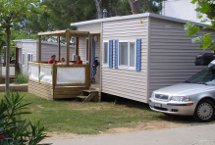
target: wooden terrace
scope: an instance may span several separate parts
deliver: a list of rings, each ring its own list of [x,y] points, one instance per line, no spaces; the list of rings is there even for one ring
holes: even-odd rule
[[[58,99],[73,98],[79,95],[83,89],[84,90],[89,89],[91,84],[90,79],[91,49],[90,38],[91,37],[89,32],[78,31],[72,30],[59,30],[61,31],[44,32],[38,33],[39,39],[39,45],[38,62],[29,62],[29,87],[28,85],[29,92],[49,99]],[[64,37],[66,40],[66,64],[49,64],[41,60],[42,56],[41,52],[42,48],[42,37],[46,37],[48,36],[58,36],[58,46],[59,50],[58,57],[60,62],[61,56],[61,37]],[[75,55],[79,55],[79,37],[86,38],[86,48],[88,51],[88,62],[84,64],[75,64],[71,61],[70,50],[70,41],[72,37],[75,38]]]

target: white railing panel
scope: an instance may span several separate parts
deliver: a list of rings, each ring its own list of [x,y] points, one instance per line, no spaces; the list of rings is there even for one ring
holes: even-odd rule
[[[35,64],[29,64],[28,71],[29,78],[30,80],[39,81],[39,65]]]
[[[41,65],[40,72],[40,82],[42,82],[52,84],[52,66],[45,66]]]
[[[9,77],[14,77],[15,75],[15,66],[10,66],[9,69],[10,69],[9,72]],[[2,77],[4,77],[6,76],[6,67],[4,66],[2,66],[2,75],[1,73]]]
[[[86,68],[84,67],[57,67],[57,76],[56,83],[57,85],[70,84],[85,84],[85,79],[86,75],[85,77]]]

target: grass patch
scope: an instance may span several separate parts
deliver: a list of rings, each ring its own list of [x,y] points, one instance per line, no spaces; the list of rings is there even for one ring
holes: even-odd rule
[[[154,112],[150,110],[146,107],[129,107],[125,105],[121,104],[116,104],[111,102],[93,103],[84,103],[68,101],[52,101],[43,99],[31,94],[27,93],[22,93],[25,97],[24,102],[32,102],[29,108],[32,114],[24,116],[29,120],[36,121],[40,120],[43,124],[46,127],[47,131],[54,132],[67,132],[79,134],[96,134],[104,131],[111,128],[122,127],[130,127],[134,126],[139,122],[146,122],[154,120],[158,120],[161,119],[162,114]],[[0,98],[4,95],[1,93]]]
[[[28,77],[26,75],[19,73],[21,74],[17,74],[15,80],[13,81],[17,84],[23,84],[28,83]]]

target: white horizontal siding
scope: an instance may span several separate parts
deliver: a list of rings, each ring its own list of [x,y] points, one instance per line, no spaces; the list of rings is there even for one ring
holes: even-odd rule
[[[149,85],[150,92],[156,89],[170,85],[183,82],[192,75],[204,67],[199,66],[195,66],[194,61],[195,63],[195,56],[204,51],[198,49],[197,45],[192,43],[190,37],[186,36],[184,29],[184,24],[174,22],[170,21],[153,18],[150,18],[150,31],[149,52],[150,54],[149,59],[150,59],[149,63],[150,67],[149,74],[149,81],[150,87]]]
[[[42,50],[41,50],[42,52],[41,57],[42,61],[48,61],[49,58],[50,60],[51,55],[54,55],[55,53],[56,57],[57,62],[59,59],[59,51],[57,43],[56,45],[54,44],[50,44],[42,43]],[[61,46],[61,55],[60,57],[63,58],[63,56],[66,60],[66,48],[65,46]],[[73,58],[72,58],[75,52],[75,49],[74,48],[70,48],[70,60],[73,60]]]
[[[102,92],[122,97],[126,98],[143,102],[147,102],[147,62],[148,40],[148,23],[147,18],[143,18],[145,19],[134,19],[118,21],[106,22],[103,25],[103,38],[102,36],[103,41],[116,40],[122,41],[122,40],[134,42],[138,39],[142,39],[142,51],[141,72],[136,72],[136,70],[132,70],[118,69],[113,68],[111,69],[107,67],[102,66]],[[113,45],[113,64],[115,64],[115,48]]]
[[[101,31],[101,23],[95,23],[97,24],[93,24],[78,26],[77,29],[79,31],[89,31],[91,33],[100,33]]]

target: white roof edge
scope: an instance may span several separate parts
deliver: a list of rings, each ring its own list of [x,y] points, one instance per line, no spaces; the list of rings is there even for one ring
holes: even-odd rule
[[[34,39],[18,39],[16,40],[12,40],[15,42],[30,42],[28,43],[33,42],[38,42],[38,40]]]
[[[92,24],[106,22],[116,21],[130,19],[140,18],[147,17],[157,18],[160,19],[172,21],[182,23],[191,22],[197,25],[202,26],[207,26],[209,25],[200,23],[187,20],[178,18],[170,17],[156,14],[150,13],[140,13],[142,14],[138,14],[123,16],[118,16],[106,18],[96,19],[92,20],[84,21],[73,23],[70,24],[70,26],[80,26]]]
[[[137,18],[148,17],[150,13],[143,13],[141,14],[129,15],[123,16],[119,16],[104,18],[91,20],[83,21],[69,24],[71,25],[69,26],[80,26],[85,25],[98,23],[105,22],[116,21],[130,19]]]
[[[190,22],[200,26],[208,26],[208,24],[205,24],[192,21],[178,18],[171,17],[167,16],[161,15],[151,13],[150,12],[149,17],[161,19],[166,20],[177,22],[182,23]]]

